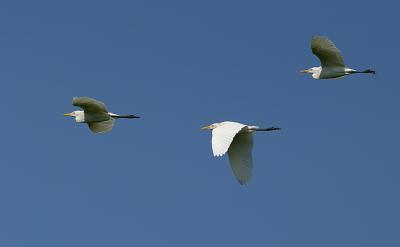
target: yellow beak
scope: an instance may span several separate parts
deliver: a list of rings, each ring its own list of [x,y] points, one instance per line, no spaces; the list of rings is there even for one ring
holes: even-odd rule
[[[65,113],[67,114],[62,114],[65,116],[73,116],[73,113]]]
[[[299,72],[304,73],[309,73],[310,71],[310,69],[305,69],[307,70],[302,70]]]
[[[211,129],[211,125],[207,126],[205,126],[200,129],[202,130],[206,130]]]

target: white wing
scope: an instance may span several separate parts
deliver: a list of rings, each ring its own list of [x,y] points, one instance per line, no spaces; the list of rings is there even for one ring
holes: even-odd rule
[[[246,126],[242,124],[234,122],[223,122],[222,125],[212,130],[212,148],[214,156],[221,156],[225,154],[226,153],[234,138],[237,133]]]
[[[235,137],[229,148],[228,153],[229,158],[232,170],[239,183],[243,185],[247,183],[251,179],[252,173],[252,152],[253,142],[252,133],[238,133]]]
[[[108,113],[107,109],[104,103],[99,101],[92,98],[86,97],[74,97],[73,100],[72,105],[80,107],[86,112],[104,113]]]
[[[335,45],[335,44],[326,37],[322,36],[313,36],[312,38],[311,45],[312,51],[319,59],[321,63],[322,68],[327,67],[345,67],[344,61],[342,55],[340,51]]]
[[[81,107],[84,111],[85,115],[85,122],[94,122],[105,121],[109,119],[110,117],[108,113],[107,109],[104,103],[88,97],[74,97],[73,99],[73,103],[71,103],[75,106]]]
[[[110,118],[109,120],[100,122],[92,122],[88,123],[88,125],[90,129],[93,133],[102,133],[110,131],[113,128],[115,119]]]

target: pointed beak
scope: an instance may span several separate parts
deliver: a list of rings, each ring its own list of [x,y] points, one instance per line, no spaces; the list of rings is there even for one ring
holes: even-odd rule
[[[202,130],[207,130],[211,129],[211,125],[207,126],[205,126],[200,129]]]
[[[73,116],[73,113],[66,113],[64,114],[62,115],[64,116]]]
[[[305,69],[307,70],[301,70],[300,73],[310,73],[310,69]]]

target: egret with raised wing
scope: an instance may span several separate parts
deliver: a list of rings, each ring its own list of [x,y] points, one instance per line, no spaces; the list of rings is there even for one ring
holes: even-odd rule
[[[246,184],[251,179],[252,173],[252,162],[253,132],[258,131],[269,131],[280,130],[280,128],[271,127],[269,128],[260,128],[256,126],[252,126],[241,124],[241,123],[225,121],[226,122],[216,123],[206,126],[200,129],[207,130],[212,130],[212,150],[214,156],[222,156],[227,152],[228,154],[232,170],[240,184]]]
[[[359,71],[350,68],[345,65],[343,57],[339,49],[335,45],[335,44],[326,37],[316,35],[312,37],[311,43],[311,47],[313,54],[319,58],[321,65],[320,67],[314,67],[300,71],[303,73],[311,73],[314,79],[328,79],[339,78],[350,74],[361,73],[366,73],[375,74],[375,71],[370,69]]]
[[[77,110],[70,113],[64,114],[64,116],[70,116],[75,117],[75,121],[79,123],[87,123],[90,129],[94,133],[102,133],[110,131],[113,127],[115,119],[122,118],[127,118],[131,119],[140,117],[133,115],[119,115],[109,112],[108,111],[104,103],[88,97],[74,97],[73,100],[72,105],[77,106],[84,110]]]

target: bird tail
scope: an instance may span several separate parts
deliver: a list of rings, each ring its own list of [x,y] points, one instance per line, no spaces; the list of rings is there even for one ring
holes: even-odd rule
[[[271,127],[269,128],[259,128],[253,129],[256,131],[270,131],[281,130],[281,128]]]
[[[139,116],[133,115],[114,115],[111,117],[116,118],[126,118],[130,119],[137,118],[141,118]]]

